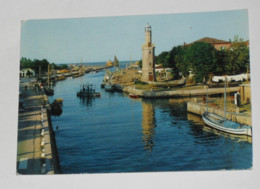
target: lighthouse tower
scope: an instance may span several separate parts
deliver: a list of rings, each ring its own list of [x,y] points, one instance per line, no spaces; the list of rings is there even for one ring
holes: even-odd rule
[[[155,72],[155,71],[154,52],[155,48],[154,44],[152,44],[152,35],[151,26],[149,25],[148,24],[145,28],[145,44],[143,44],[142,51],[142,74],[141,81],[145,82],[152,81],[156,81]]]

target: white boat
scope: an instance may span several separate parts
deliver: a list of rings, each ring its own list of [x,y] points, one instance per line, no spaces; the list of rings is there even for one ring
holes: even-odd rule
[[[244,125],[228,120],[223,117],[213,113],[208,112],[204,112],[204,113],[202,116],[204,122],[208,125],[214,128],[228,133],[240,135],[245,135],[252,136],[252,131],[250,126]]]
[[[211,127],[228,133],[239,135],[243,135],[252,136],[252,128],[249,126],[237,123],[230,120],[226,119],[226,83],[225,81],[225,86],[224,101],[225,105],[224,106],[224,117],[217,115],[218,114],[208,112],[208,110],[203,113],[202,118],[205,123]],[[207,107],[208,109],[208,104]]]

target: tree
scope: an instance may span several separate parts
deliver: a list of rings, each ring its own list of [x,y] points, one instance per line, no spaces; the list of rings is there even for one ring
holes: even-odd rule
[[[33,67],[33,63],[31,59],[28,59],[24,57],[23,56],[20,60],[20,69],[28,68],[32,68]]]
[[[226,60],[228,55],[226,50],[219,50],[221,51],[217,51],[216,54],[216,70],[214,72],[215,75],[221,75],[226,74],[226,63],[225,59]]]
[[[142,68],[142,60],[143,59],[139,60],[139,67]]]
[[[227,55],[224,61],[225,61],[225,70],[226,74],[232,74],[232,75],[241,73],[246,72],[248,67],[249,67],[249,49],[243,40],[244,39],[239,39],[238,41],[238,37],[235,37],[235,39],[233,43],[232,44],[231,48],[226,51]]]
[[[193,68],[191,67],[190,54],[190,48],[188,47],[179,47],[179,51],[177,55],[175,57],[176,66],[180,72],[181,72],[183,76],[187,76],[189,75],[189,71]]]
[[[20,68],[22,69],[27,68],[31,68],[35,70],[35,73],[39,73],[39,67],[41,67],[41,71],[43,72],[47,72],[49,63],[46,59],[41,60],[35,59],[33,61],[24,57],[23,56],[20,60]]]
[[[156,63],[159,64],[164,64],[165,57],[167,56],[168,52],[166,51],[164,51],[157,56],[156,57]]]
[[[211,45],[207,43],[201,42],[196,42],[189,47],[190,49],[190,59],[193,73],[195,74],[196,82],[201,82],[207,77],[215,71],[216,67],[216,61],[217,63],[216,55],[217,53],[216,52],[217,50]]]

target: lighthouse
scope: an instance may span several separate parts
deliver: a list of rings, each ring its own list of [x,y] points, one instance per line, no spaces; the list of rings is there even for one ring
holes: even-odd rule
[[[141,81],[145,82],[152,81],[156,81],[155,70],[155,66],[154,57],[155,47],[153,43],[152,45],[152,34],[151,27],[150,25],[146,25],[145,30],[145,44],[143,44],[142,49],[142,74]]]

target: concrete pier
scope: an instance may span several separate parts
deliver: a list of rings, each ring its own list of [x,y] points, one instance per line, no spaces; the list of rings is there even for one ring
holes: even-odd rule
[[[215,95],[222,94],[226,91],[225,90],[224,88],[211,88],[207,89],[206,87],[197,89],[188,89],[182,88],[171,90],[153,91],[153,88],[150,89],[150,91],[146,90],[137,89],[133,86],[123,86],[116,84],[112,85],[118,90],[128,93],[131,93],[137,95],[141,97],[150,98],[160,98],[179,97],[186,97],[203,96],[209,95]],[[227,89],[227,93],[237,92],[239,89],[239,87],[230,87]]]
[[[59,162],[56,149],[54,149],[55,140],[52,135],[52,130],[51,123],[49,115],[49,105],[47,96],[40,91],[29,88],[27,90],[23,89],[20,98],[24,99],[25,109],[23,112],[19,112],[18,129],[17,157],[17,174],[52,174],[59,173]]]
[[[194,114],[201,116],[205,111],[211,112],[221,116],[224,117],[224,111],[223,109],[219,109],[211,107],[207,107],[206,103],[190,102],[188,102],[187,105],[187,111]],[[252,120],[250,115],[240,114],[238,112],[238,114],[227,112],[226,116],[227,118],[228,119],[238,123],[247,125],[252,126]]]

